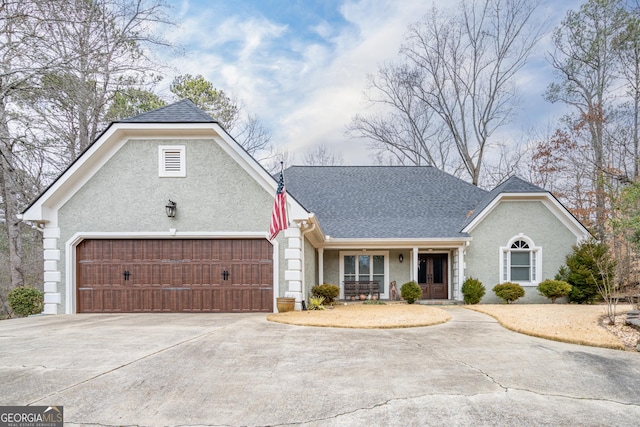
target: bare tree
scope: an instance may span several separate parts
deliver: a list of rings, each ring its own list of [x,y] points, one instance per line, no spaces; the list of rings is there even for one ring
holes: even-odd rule
[[[34,275],[25,271],[25,266],[32,269],[31,250],[26,254],[26,265],[24,261],[23,232],[35,232],[18,220],[19,213],[42,187],[92,141],[101,129],[104,111],[114,88],[137,80],[132,75],[134,69],[127,60],[134,61],[144,54],[139,43],[153,39],[145,25],[158,22],[156,13],[164,6],[144,0],[75,0],[69,1],[47,0],[4,0],[0,4],[0,192],[4,216],[3,227],[7,235],[10,288],[23,285],[26,280],[34,280]]]
[[[24,285],[24,274],[22,262],[22,225],[18,217],[25,200],[22,186],[23,174],[21,153],[27,148],[28,123],[20,117],[20,106],[29,95],[35,82],[48,71],[65,63],[66,58],[49,56],[48,41],[42,37],[41,28],[51,10],[40,2],[25,0],[0,2],[0,193],[4,218],[4,230],[7,235],[10,288]]]
[[[592,188],[592,160],[589,149],[589,142],[584,138],[585,130],[568,127],[563,127],[552,132],[548,131],[540,135],[535,136],[533,141],[529,145],[524,162],[527,166],[521,169],[528,173],[528,178],[531,182],[544,188],[553,193],[573,214],[580,222],[591,229],[594,225],[595,200]]]
[[[616,311],[618,302],[620,295],[618,295],[619,286],[615,276],[616,261],[609,253],[608,251],[603,254],[600,253],[595,245],[587,246],[588,255],[592,258],[594,263],[593,268],[589,270],[590,278],[595,285],[598,293],[604,300],[606,309],[606,317],[611,325],[615,324]]]
[[[434,166],[443,170],[452,171],[457,168],[452,163],[449,155],[451,146],[443,124],[436,120],[434,111],[426,105],[414,94],[412,86],[414,70],[405,65],[384,65],[378,71],[377,76],[368,76],[369,84],[366,100],[380,108],[378,112],[366,115],[359,114],[354,117],[346,129],[348,135],[369,140],[369,148],[375,150],[374,156],[390,156],[395,164],[405,164]]]
[[[257,116],[249,114],[244,107],[241,107],[240,118],[232,130],[232,135],[248,153],[255,157],[259,160],[263,157],[268,156],[266,153],[270,151],[271,134],[269,130],[262,125]]]
[[[259,161],[266,171],[272,174],[275,174],[280,172],[282,165],[286,168],[295,163],[295,156],[289,152],[286,148],[278,147],[274,148],[271,148],[269,155]]]
[[[156,46],[167,46],[166,42],[155,35],[157,26],[172,24],[166,13],[166,6],[162,0],[71,0],[64,2],[52,2],[58,5],[41,30],[50,45],[51,55],[70,58],[65,67],[53,69],[42,78],[34,107],[43,126],[43,132],[62,142],[60,164],[62,168],[75,159],[98,135],[107,124],[105,118],[109,105],[116,94],[128,89],[141,89],[147,83],[155,83],[157,79],[155,74],[161,66],[150,59],[149,50]]]
[[[618,58],[615,47],[615,43],[624,27],[626,15],[620,0],[590,0],[580,7],[579,11],[569,11],[562,23],[554,32],[553,38],[555,50],[551,55],[551,62],[556,71],[557,80],[549,86],[546,97],[552,102],[562,102],[574,108],[576,112],[572,120],[574,128],[586,128],[589,133],[590,150],[593,154],[593,185],[596,201],[595,228],[598,238],[604,238],[606,221],[605,174],[605,125],[612,108],[612,103],[615,96]]]
[[[621,75],[629,102],[623,108],[631,118],[631,126],[625,126],[632,134],[626,140],[631,143],[618,144],[624,148],[625,154],[624,158],[631,159],[631,165],[624,164],[632,169],[624,172],[631,182],[639,177],[640,159],[640,8],[637,3],[634,8],[626,13],[624,26],[622,30],[614,41],[615,52],[618,56]]]
[[[392,110],[392,114],[382,119],[377,116],[355,116],[349,131],[369,137],[386,147],[398,157],[455,170],[459,167],[475,186],[480,182],[486,154],[495,131],[512,120],[518,99],[514,78],[528,60],[533,48],[543,33],[543,27],[533,21],[539,2],[526,0],[462,0],[457,15],[446,14],[434,8],[425,19],[411,26],[401,49],[404,65],[380,68],[378,80],[372,80],[372,87],[379,98],[372,98],[374,104],[383,104]],[[393,143],[404,136],[410,135],[408,145]],[[455,159],[450,158],[451,152],[456,154]]]
[[[342,155],[340,153],[333,151],[328,148],[326,144],[321,144],[323,145],[318,146],[313,150],[305,156],[304,164],[311,166],[340,166],[344,163]]]

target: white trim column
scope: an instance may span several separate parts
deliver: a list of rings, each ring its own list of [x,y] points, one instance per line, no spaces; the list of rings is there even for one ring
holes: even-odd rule
[[[296,224],[292,224],[283,232],[287,241],[287,246],[285,250],[285,258],[287,261],[287,268],[285,271],[285,280],[287,283],[287,290],[284,297],[291,297],[296,298],[295,309],[300,311],[302,307],[301,303],[303,299],[302,290],[303,264],[302,266],[302,238],[301,231]]]
[[[416,283],[418,280],[418,254],[419,250],[418,247],[413,247],[411,253],[411,280],[415,281]]]
[[[44,228],[43,233],[43,238],[44,278],[44,314],[58,314],[60,305],[62,301],[58,287],[61,280],[61,273],[58,268],[58,263],[60,260],[61,254],[59,249],[57,249],[57,244],[60,237],[60,228]]]
[[[454,285],[452,298],[455,300],[464,300],[461,291],[462,284],[464,281],[464,247],[458,247],[456,250],[456,261],[455,266],[457,269],[456,273],[457,277]]]
[[[318,257],[318,284],[323,284],[324,282],[324,248],[319,248],[317,249]]]

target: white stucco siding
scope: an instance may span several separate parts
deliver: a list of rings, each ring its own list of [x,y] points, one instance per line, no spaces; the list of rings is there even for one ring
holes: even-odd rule
[[[311,289],[314,285],[318,284],[317,273],[317,255],[316,250],[310,242],[305,237],[304,242],[304,266],[305,288],[305,295],[303,295],[303,299],[307,300]]]
[[[339,277],[340,265],[340,259],[338,250],[324,250],[324,282],[336,285],[341,286],[342,279]]]
[[[506,246],[509,240],[520,234],[532,240],[536,247],[541,247],[542,265],[542,271],[538,272],[538,282],[548,278],[552,279],[564,263],[566,256],[577,242],[576,236],[540,201],[502,201],[495,209],[476,226],[470,234],[473,239],[470,245],[466,249],[464,277],[475,277],[483,283],[486,289],[486,294],[482,301],[484,303],[497,303],[501,302],[492,291],[493,286],[501,282],[500,260],[501,256],[500,248]],[[539,295],[534,285],[525,287],[526,296],[519,302],[546,302],[547,299]]]
[[[269,194],[212,140],[130,140],[59,210],[59,224],[61,229],[87,228],[92,230],[115,231],[126,229],[134,231],[165,230],[172,228],[184,230],[224,230],[228,231],[267,230],[274,196]],[[186,145],[186,178],[158,177],[158,149],[159,145]],[[177,202],[177,218],[167,218],[164,207],[170,199]]]
[[[178,233],[223,233],[245,235],[267,234],[273,203],[273,195],[268,192],[212,139],[173,139],[139,140],[134,139],[126,142],[121,149],[98,170],[58,211],[58,223],[60,231],[58,245],[63,261],[70,255],[65,253],[65,243],[79,233],[168,233],[173,229]],[[162,145],[184,145],[186,149],[186,177],[159,177],[158,166],[158,147]],[[59,308],[58,313],[65,313],[65,263],[60,261],[59,266],[62,276],[60,289],[63,303]],[[165,206],[170,198],[178,204],[176,218],[167,218]],[[282,233],[278,238],[280,253],[286,247]],[[283,277],[286,265],[276,263],[279,273],[279,277]]]
[[[401,285],[411,280],[411,261],[410,250],[397,250],[389,250],[389,282],[396,281],[397,289],[400,289]],[[403,261],[401,264],[398,260],[401,253],[403,256]],[[390,284],[386,282],[385,287],[388,293]]]

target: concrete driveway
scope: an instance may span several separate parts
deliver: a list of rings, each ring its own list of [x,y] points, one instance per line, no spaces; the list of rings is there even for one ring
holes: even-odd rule
[[[267,322],[264,315],[198,314],[154,314],[41,316],[0,322],[0,405],[63,405],[66,425],[206,426],[221,425],[400,426],[415,425],[561,425],[608,426],[637,425],[640,421],[640,354],[579,346],[538,339],[504,330],[489,316],[459,308],[447,308],[454,318],[446,324],[422,328],[383,330],[359,330],[299,327]]]

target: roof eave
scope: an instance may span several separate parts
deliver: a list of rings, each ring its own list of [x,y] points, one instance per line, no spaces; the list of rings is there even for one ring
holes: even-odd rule
[[[444,249],[464,246],[473,239],[467,236],[441,238],[443,237],[431,238],[337,238],[326,235],[324,240],[319,247],[326,249],[403,249],[417,247],[427,247],[435,249],[440,248]]]

